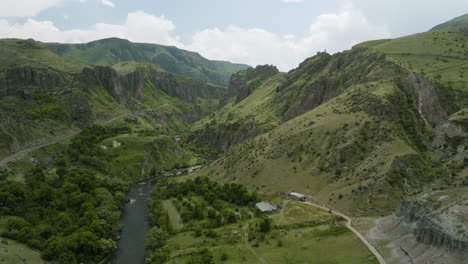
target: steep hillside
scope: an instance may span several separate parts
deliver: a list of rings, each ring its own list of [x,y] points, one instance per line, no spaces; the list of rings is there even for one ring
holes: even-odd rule
[[[30,40],[1,40],[0,51],[5,62],[0,70],[0,157],[53,139],[94,123],[102,123],[115,117],[146,116],[147,122],[163,124],[167,123],[171,126],[162,125],[166,128],[187,128],[187,122],[193,122],[214,109],[225,92],[225,88],[165,72],[152,64],[136,63],[119,63],[112,68],[105,66],[87,67],[77,64],[72,64],[57,56],[45,48],[43,44]]]
[[[432,183],[437,186],[440,181],[451,181],[455,185],[463,182],[466,177],[462,171],[464,150],[457,149],[459,144],[466,144],[466,124],[462,116],[466,102],[463,87],[464,79],[458,76],[456,85],[445,87],[445,83],[455,82],[444,75],[438,78],[420,74],[407,64],[399,63],[392,55],[377,50],[379,46],[369,47],[360,44],[351,50],[331,56],[323,53],[309,59],[285,76],[278,75],[266,80],[249,96],[238,104],[233,102],[195,125],[193,137],[195,142],[214,142],[211,146],[214,150],[228,150],[223,157],[201,173],[207,173],[219,179],[237,180],[266,192],[273,193],[290,190],[298,190],[309,194],[336,207],[357,215],[377,215],[392,211],[401,199],[421,192]],[[272,125],[259,133],[256,125],[266,124],[268,115]],[[461,117],[457,122],[449,121],[451,115]],[[415,36],[400,40],[410,43]],[[226,128],[232,129],[231,133],[220,133]],[[435,61],[442,55],[428,56]],[[240,134],[245,136],[239,141]]]
[[[248,67],[247,65],[228,63],[230,62],[214,61],[208,60],[196,53],[183,50],[173,47],[159,45],[155,44],[133,43],[128,40],[113,38],[90,42],[85,44],[69,44],[45,43],[48,49],[67,60],[74,63],[109,66],[125,61],[148,62],[160,66],[165,71],[207,82],[223,86],[227,86],[231,74]]]
[[[449,21],[443,23],[432,28],[430,31],[434,31],[439,30],[453,28],[464,26],[468,26],[468,14],[466,14],[461,16],[460,16],[453,19]]]
[[[224,152],[224,156],[196,175],[208,175],[220,181],[237,181],[263,193],[274,195],[288,191],[297,191],[310,195],[314,199],[355,217],[378,217],[393,213],[398,206],[405,209],[405,200],[438,190],[449,191],[468,183],[467,163],[468,131],[468,99],[467,80],[468,40],[467,27],[418,34],[393,40],[370,41],[357,45],[350,50],[332,55],[321,53],[305,61],[296,69],[286,74],[277,74],[267,78],[259,78],[258,84],[239,102],[234,95],[220,110],[193,125],[191,139],[196,144],[207,145],[214,151]],[[466,239],[453,236],[453,226],[459,226],[456,222],[445,223],[445,217],[440,217],[416,239],[415,243],[427,243],[442,247],[450,246],[452,238],[458,241],[457,250],[466,250]],[[241,85],[231,85],[227,90],[238,90],[242,95],[248,86],[250,77]],[[413,243],[407,254],[418,254]],[[459,211],[463,218],[467,211]],[[442,231],[437,225],[448,227]],[[249,72],[237,74],[247,76]]]
[[[232,146],[250,137],[265,133],[278,125],[279,118],[275,113],[276,106],[272,103],[276,88],[284,78],[285,74],[281,73],[273,66],[258,66],[257,68],[245,70],[233,75],[226,95],[222,101],[223,106],[220,110],[210,114],[210,118],[206,118],[201,121],[194,124],[191,131],[197,131],[190,136],[189,140],[199,146],[207,148],[212,151],[226,151]]]

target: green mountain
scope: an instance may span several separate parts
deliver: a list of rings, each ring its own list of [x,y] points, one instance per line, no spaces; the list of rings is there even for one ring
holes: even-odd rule
[[[255,190],[272,195],[289,191],[298,191],[354,217],[379,217],[393,213],[402,201],[438,190],[452,190],[468,184],[468,172],[466,163],[468,140],[468,36],[466,27],[410,35],[399,39],[370,41],[357,45],[350,50],[335,54],[319,53],[288,73],[275,73],[272,68],[267,79],[263,74],[265,66],[240,72],[232,77],[239,80],[228,87],[230,98],[223,99],[226,103],[222,108],[192,126],[191,142],[223,154],[221,158],[196,174],[207,175],[222,182],[237,181]],[[443,237],[447,242],[437,244],[460,250],[458,246],[451,246],[451,241],[465,245],[468,238],[454,234],[448,222],[428,220],[431,227],[414,230],[419,239],[430,246]],[[456,222],[462,230],[468,226],[460,217]],[[406,211],[400,215],[410,218],[414,211]]]
[[[144,116],[156,112],[162,116],[149,118],[146,122],[169,123],[171,127],[181,129],[214,109],[225,92],[225,88],[166,72],[151,63],[125,62],[116,64],[112,67],[104,66],[94,66],[90,67],[71,63],[49,51],[44,44],[30,40],[21,40],[9,39],[0,41],[0,53],[2,60],[0,71],[0,158],[29,147],[44,143],[94,123],[104,123],[116,117],[131,117],[137,114]],[[167,129],[167,125],[157,125]]]
[[[212,61],[208,60],[196,53],[183,50],[173,47],[154,44],[134,43],[127,40],[114,38],[99,40],[84,44],[70,44],[44,43],[49,50],[69,61],[75,63],[93,65],[112,66],[120,62],[126,61],[147,62],[157,65],[168,72],[203,81],[227,87],[231,74],[248,67],[247,65],[233,63],[221,61]]]
[[[112,253],[118,238],[120,213],[126,200],[125,195],[131,185],[146,178],[156,179],[157,184],[148,201],[151,228],[147,241],[148,263],[209,262],[214,260],[253,263],[277,260],[280,264],[289,251],[292,261],[300,262],[326,251],[323,261],[345,263],[353,255],[353,263],[374,263],[378,262],[346,227],[344,218],[337,211],[353,218],[353,225],[373,243],[389,263],[415,262],[463,263],[468,247],[467,197],[468,179],[468,27],[451,21],[448,27],[400,38],[368,41],[336,54],[318,53],[287,73],[280,72],[274,65],[252,67],[209,61],[196,54],[170,47],[134,43],[118,39],[107,39],[84,44],[54,44],[14,39],[0,40],[0,202],[0,235],[41,251],[41,257],[53,263],[104,263]],[[311,201],[329,208],[328,212],[290,201],[282,204],[286,191],[302,192]],[[281,212],[265,218],[253,209],[256,202],[264,199],[285,207]]]
[[[460,16],[453,19],[449,21],[443,23],[432,28],[430,31],[434,31],[438,30],[454,28],[465,26],[468,26],[468,14],[466,14],[461,16]]]

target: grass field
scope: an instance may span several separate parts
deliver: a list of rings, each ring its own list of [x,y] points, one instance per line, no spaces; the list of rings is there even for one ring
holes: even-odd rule
[[[171,221],[172,228],[176,230],[180,229],[184,226],[183,225],[180,214],[179,213],[175,207],[171,200],[165,200],[164,202],[163,200],[163,205],[168,214]]]
[[[273,220],[273,229],[263,237],[258,238],[256,233],[253,238],[249,237],[258,220],[250,219],[230,225],[219,228],[215,230],[219,235],[216,239],[203,236],[196,237],[193,232],[180,232],[169,240],[168,245],[176,249],[171,253],[171,260],[167,263],[176,264],[184,264],[203,248],[208,248],[212,254],[215,263],[337,263],[355,263],[364,264],[377,263],[374,257],[352,232],[345,228],[343,223],[334,221],[336,217],[328,213],[297,202],[286,201],[280,212],[270,215]]]
[[[4,238],[0,237],[0,263],[3,264],[44,264],[49,263],[41,259],[40,252],[31,249],[23,244]]]

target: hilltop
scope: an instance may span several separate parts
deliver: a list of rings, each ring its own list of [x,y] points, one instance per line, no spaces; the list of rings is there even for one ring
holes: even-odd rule
[[[127,61],[145,62],[154,64],[169,72],[206,82],[224,86],[228,84],[231,74],[250,67],[242,64],[234,64],[229,62],[208,60],[197,53],[184,50],[174,47],[155,44],[133,43],[124,39],[110,38],[95,41],[84,44],[73,44],[43,43],[47,48],[56,54],[62,57],[66,60],[74,63],[91,65],[112,66],[120,62]]]
[[[128,186],[147,177],[158,180],[149,200],[151,229],[148,238],[148,261],[188,261],[202,257],[226,259],[223,253],[228,252],[232,263],[243,261],[242,247],[248,250],[250,260],[284,261],[275,255],[297,251],[291,259],[303,261],[300,251],[308,248],[306,242],[335,246],[338,240],[344,251],[325,253],[324,261],[340,261],[355,253],[354,263],[375,263],[376,259],[346,230],[342,219],[329,213],[333,210],[353,218],[356,228],[366,235],[388,261],[421,263],[435,256],[435,262],[463,262],[468,247],[467,202],[466,191],[468,184],[468,29],[461,16],[430,31],[394,39],[368,41],[336,54],[320,52],[304,61],[295,69],[283,74],[274,65],[248,66],[207,60],[197,54],[161,45],[134,43],[119,39],[108,39],[82,44],[61,44],[12,39],[0,41],[0,158],[68,134],[67,140],[30,152],[9,163],[0,172],[0,233],[40,250],[46,259],[63,263],[100,263],[111,254],[118,236],[118,222]],[[312,211],[303,204],[283,202],[285,192],[298,191],[316,203],[331,209],[327,212]],[[267,199],[285,209],[269,218],[254,212],[253,204]],[[200,245],[211,246],[211,250],[200,250]],[[283,233],[284,240],[275,240]]]
[[[233,181],[241,182],[250,188],[272,195],[293,190],[311,195],[314,199],[355,217],[367,217],[376,218],[394,213],[404,200],[429,194],[437,190],[450,190],[468,184],[468,172],[466,168],[468,124],[468,67],[468,27],[458,27],[417,34],[401,38],[370,41],[357,45],[350,50],[334,54],[320,53],[306,60],[295,69],[286,74],[273,72],[265,77],[263,68],[250,69],[235,75],[228,89],[228,97],[222,100],[227,103],[219,110],[196,123],[192,128],[191,142],[222,153],[222,157],[197,174],[208,175],[222,182]],[[430,245],[450,246],[439,242],[441,238],[466,245],[466,238],[453,237],[453,233],[438,233],[439,227],[424,229],[425,237],[421,241]],[[467,223],[458,222],[449,224],[463,226]],[[408,249],[409,254],[418,254]]]
[[[65,134],[69,134],[91,124],[102,123],[118,116],[131,116],[137,114],[147,116],[156,113],[163,129],[169,129],[164,123],[170,123],[170,129],[186,129],[188,123],[196,120],[214,110],[227,89],[222,87],[164,71],[161,67],[150,63],[134,62],[121,62],[111,66],[90,66],[70,62],[52,52],[42,43],[31,40],[6,39],[0,41],[0,52],[3,62],[0,67],[0,157],[52,140]],[[155,123],[155,116],[150,116],[145,122]]]
[[[460,16],[453,19],[449,21],[443,23],[432,28],[430,31],[434,31],[439,30],[453,28],[465,26],[468,26],[468,14],[466,14],[461,16]]]

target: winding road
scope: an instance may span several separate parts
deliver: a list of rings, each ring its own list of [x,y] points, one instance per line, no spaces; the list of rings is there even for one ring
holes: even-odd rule
[[[349,217],[339,212],[333,210],[324,206],[319,205],[311,202],[302,202],[302,203],[330,212],[345,219],[346,219],[347,223],[346,222],[346,227],[352,231],[367,247],[374,255],[376,257],[380,264],[388,264],[385,260],[375,247],[357,230],[352,226],[352,219]]]
[[[54,144],[74,136],[79,134],[81,132],[81,128],[77,130],[69,133],[69,134],[61,136],[50,141],[45,143],[30,147],[12,154],[12,155],[9,156],[4,158],[5,159],[0,160],[0,166],[3,166],[9,162],[16,160],[19,157],[23,155],[31,152],[38,149]],[[120,115],[108,120],[95,122],[97,123],[95,124],[105,125],[109,124],[123,117],[135,115],[134,113],[126,113],[121,115]]]

